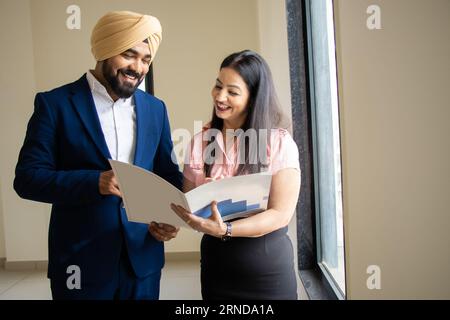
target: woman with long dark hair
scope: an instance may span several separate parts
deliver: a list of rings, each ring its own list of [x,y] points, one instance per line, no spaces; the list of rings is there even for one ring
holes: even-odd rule
[[[200,218],[187,211],[183,207],[172,204],[172,209],[194,229],[204,233],[201,244],[201,275],[202,295],[204,299],[297,299],[297,290],[292,245],[287,235],[287,226],[294,213],[300,190],[300,172],[297,146],[286,129],[287,125],[280,109],[269,67],[262,57],[253,51],[247,50],[229,55],[221,64],[219,74],[212,92],[214,107],[211,122],[199,133],[192,140],[184,167],[184,191],[186,192],[206,182],[220,178],[266,171],[272,175],[272,180],[267,210],[245,218],[224,222],[214,201],[211,205],[212,215],[207,219]]]

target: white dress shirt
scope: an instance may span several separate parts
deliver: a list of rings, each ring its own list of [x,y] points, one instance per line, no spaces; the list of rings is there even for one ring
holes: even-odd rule
[[[114,102],[103,85],[88,71],[86,75],[93,97],[96,109],[104,136],[112,159],[128,163],[133,164],[134,158],[136,139],[136,119],[135,104],[133,96],[126,99],[120,98]]]

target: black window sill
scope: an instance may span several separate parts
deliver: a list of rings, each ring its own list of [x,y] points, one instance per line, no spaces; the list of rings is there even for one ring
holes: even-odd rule
[[[314,268],[306,270],[300,270],[299,273],[300,279],[310,300],[339,300],[339,297],[338,297],[329,283],[328,280],[322,272],[318,265]]]

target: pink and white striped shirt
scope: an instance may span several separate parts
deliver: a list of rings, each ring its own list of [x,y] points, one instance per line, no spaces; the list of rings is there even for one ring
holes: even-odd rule
[[[298,147],[287,130],[279,128],[271,131],[271,139],[270,147],[267,145],[268,166],[266,171],[274,175],[280,170],[287,168],[293,168],[300,171]],[[185,178],[192,182],[196,187],[205,183],[204,162],[203,154],[204,154],[208,141],[204,136],[209,128],[207,124],[201,131],[195,135],[188,146],[185,159],[183,173]],[[227,177],[235,176],[239,165],[238,160],[239,141],[234,142],[232,146],[225,148],[222,132],[218,132],[216,138],[217,143],[222,154],[221,161],[214,162],[211,169],[211,178],[216,179]]]

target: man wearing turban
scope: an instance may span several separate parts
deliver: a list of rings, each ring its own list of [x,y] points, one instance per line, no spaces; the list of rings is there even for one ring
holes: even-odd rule
[[[133,164],[154,172],[177,187],[181,188],[181,174],[176,163],[171,160],[172,145],[169,122],[164,102],[138,89],[148,71],[162,38],[162,28],[157,18],[128,11],[109,12],[99,20],[92,31],[91,50],[97,62],[94,70],[90,70],[77,81],[47,92],[37,93],[35,100],[35,110],[29,122],[24,143],[19,155],[14,183],[15,191],[23,198],[52,204],[49,232],[49,259],[48,274],[54,299],[158,299],[161,272],[164,262],[163,242],[176,236],[178,229],[168,225],[153,223],[149,225],[129,222],[122,204],[120,190],[107,159],[113,159]]]

